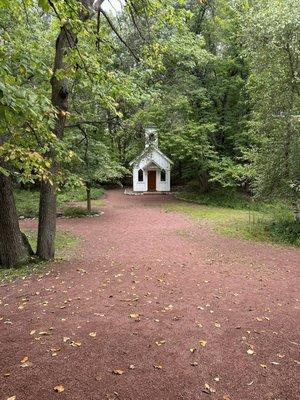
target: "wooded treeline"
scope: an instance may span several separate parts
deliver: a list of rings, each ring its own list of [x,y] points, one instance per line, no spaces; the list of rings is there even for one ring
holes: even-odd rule
[[[173,174],[174,181],[181,184],[193,183],[203,193],[216,186],[242,188],[261,198],[279,198],[287,202],[298,216],[300,186],[299,91],[299,22],[300,6],[298,0],[206,0],[198,1],[126,0],[120,13],[104,11],[101,0],[28,0],[18,1],[0,0],[0,126],[0,266],[11,267],[27,260],[31,251],[25,236],[20,231],[13,199],[13,185],[23,183],[39,184],[40,190],[40,204],[37,255],[44,259],[53,259],[55,251],[54,244],[56,224],[56,192],[60,187],[85,184],[88,196],[94,183],[115,182],[127,175],[129,163],[143,146],[143,129],[146,124],[157,124],[160,136],[160,146],[175,162]]]

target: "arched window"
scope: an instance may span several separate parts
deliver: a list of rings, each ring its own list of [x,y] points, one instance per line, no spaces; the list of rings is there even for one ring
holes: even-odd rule
[[[138,180],[139,182],[143,182],[144,178],[144,174],[142,169],[141,168],[138,172]]]
[[[166,181],[166,171],[165,170],[161,170],[161,181],[164,182]]]

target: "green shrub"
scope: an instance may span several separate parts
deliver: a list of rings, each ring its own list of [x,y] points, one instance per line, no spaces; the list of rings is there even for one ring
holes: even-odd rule
[[[264,229],[269,237],[273,241],[279,242],[296,246],[300,246],[300,220],[297,221],[289,219],[287,220],[274,220],[267,222],[263,224]]]
[[[14,194],[18,215],[28,218],[38,217],[39,205],[39,191],[36,189],[24,190],[26,189],[15,189]],[[71,201],[86,201],[86,191],[84,187],[74,188],[75,189],[63,190],[57,193],[57,198],[58,208],[63,207],[67,203]],[[105,191],[103,188],[93,188],[91,191],[91,198],[96,199],[103,195]]]
[[[256,210],[260,208],[261,204],[253,202],[250,197],[243,193],[232,190],[219,189],[215,189],[210,192],[205,194],[190,190],[186,190],[176,193],[176,198],[182,200],[199,204],[218,207],[222,207],[234,209],[249,209],[249,207]]]
[[[27,218],[31,218],[36,217],[38,216],[39,204],[39,191],[37,190],[28,190],[16,189],[14,192],[14,196],[17,209],[18,216],[23,216]]]
[[[87,209],[85,209],[81,207],[68,207],[64,209],[64,215],[65,217],[76,218],[84,217],[90,214]]]
[[[60,204],[65,203],[71,201],[86,201],[86,191],[85,187],[80,187],[72,189],[59,191],[57,195],[58,203]],[[103,188],[92,188],[91,191],[91,199],[96,199],[103,195],[105,191]]]

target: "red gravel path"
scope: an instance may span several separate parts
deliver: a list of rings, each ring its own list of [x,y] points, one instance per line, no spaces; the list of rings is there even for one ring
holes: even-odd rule
[[[15,396],[17,400],[56,399],[81,400],[195,400],[199,399],[228,400],[295,400],[300,398],[299,383],[300,346],[299,323],[299,275],[300,253],[296,250],[222,237],[175,213],[166,213],[158,204],[168,200],[168,196],[123,196],[120,191],[110,191],[107,196],[104,216],[73,220],[59,220],[58,227],[83,236],[85,241],[72,260],[55,265],[51,271],[0,287],[0,400]],[[65,390],[62,394],[55,393],[53,387],[63,385]],[[23,357],[29,357],[24,368],[20,367]],[[138,322],[128,314],[140,314]],[[122,370],[125,374],[115,375],[112,370]],[[24,222],[25,227],[32,227],[35,222]],[[50,349],[60,349],[53,357]],[[96,332],[96,337],[90,337],[90,332]],[[64,344],[63,337],[71,338]],[[79,347],[73,342],[82,342]]]

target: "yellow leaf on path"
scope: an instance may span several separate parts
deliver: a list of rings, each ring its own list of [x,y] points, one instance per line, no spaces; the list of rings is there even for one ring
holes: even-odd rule
[[[34,335],[36,332],[36,330],[31,330],[30,335]]]
[[[79,341],[71,341],[70,345],[73,347],[80,347],[81,346],[81,342]]]
[[[65,390],[63,385],[60,384],[60,385],[55,386],[54,389],[55,392],[60,393],[64,392],[64,390]]]
[[[189,349],[191,353],[194,353],[196,350],[196,348],[191,348]]]
[[[115,370],[113,370],[113,374],[118,375],[122,375],[126,372],[125,371],[117,369]]]
[[[215,393],[216,391],[214,388],[210,387],[210,385],[206,383],[205,384],[204,386],[206,390],[207,390],[211,393]]]
[[[205,347],[207,343],[208,342],[204,340],[200,340],[199,342],[200,346]]]
[[[247,352],[247,354],[252,355],[254,354],[254,350],[250,349],[248,349]]]
[[[12,396],[8,398],[6,399],[8,400],[16,400],[16,396]]]
[[[221,324],[217,322],[216,321],[214,325],[216,326],[214,327],[220,328],[221,326]]]
[[[68,337],[63,337],[63,342],[65,343],[69,341],[71,339]]]
[[[133,313],[129,314],[129,316],[130,318],[135,320],[138,321],[140,320],[140,314],[136,313]]]
[[[263,364],[260,364],[261,367],[265,369],[267,369],[267,365]]]
[[[154,368],[159,370],[163,369],[162,365],[153,365]]]
[[[90,331],[89,336],[95,338],[97,334],[96,332],[91,332]]]
[[[160,341],[156,341],[155,344],[158,346],[160,346],[166,343],[166,341],[164,340]]]
[[[20,362],[22,363],[26,363],[29,359],[28,357],[24,357]]]

